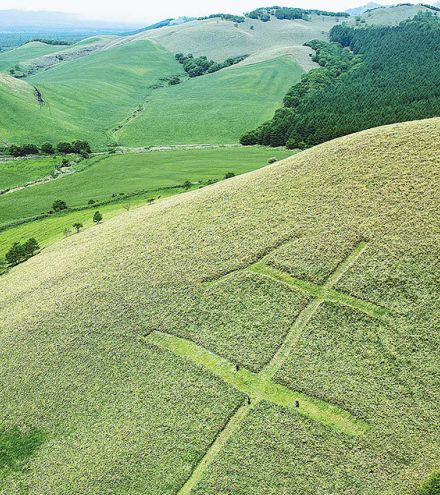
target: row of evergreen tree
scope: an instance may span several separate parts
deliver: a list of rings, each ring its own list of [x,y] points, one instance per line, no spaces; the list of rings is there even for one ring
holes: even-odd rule
[[[290,89],[284,100],[284,107],[278,110],[272,120],[245,134],[241,139],[242,144],[261,144],[275,146],[286,145],[290,148],[303,148],[315,145],[334,138],[373,127],[392,123],[440,116],[440,87],[438,83],[440,71],[440,20],[432,13],[419,13],[413,18],[393,27],[382,26],[378,27],[355,28],[344,24],[334,26],[330,33],[331,43],[316,41],[307,44],[317,51],[313,58],[321,67],[306,74],[299,83]]]
[[[264,22],[270,21],[272,15],[278,19],[286,19],[290,20],[301,19],[308,20],[310,15],[313,14],[326,16],[349,17],[349,14],[345,12],[332,12],[315,9],[305,9],[294,7],[284,7],[275,6],[271,7],[267,7],[259,8],[247,13],[246,16],[252,19],[258,19]]]

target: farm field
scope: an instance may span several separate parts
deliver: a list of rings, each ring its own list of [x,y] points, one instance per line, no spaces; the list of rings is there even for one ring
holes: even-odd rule
[[[132,210],[53,245],[0,278],[0,374],[10,386],[0,388],[0,402],[9,406],[0,410],[0,446],[8,453],[0,471],[0,494],[8,495],[28,493],[71,495],[89,493],[205,495],[215,493],[277,495],[282,494],[414,495],[437,483],[439,442],[437,424],[439,338],[434,317],[438,311],[438,199],[440,118],[376,128],[331,141],[259,170]],[[125,156],[113,156],[87,168],[78,177],[115,160],[115,166]],[[18,463],[9,461],[17,445],[25,445]]]
[[[72,166],[77,172],[63,178],[0,196],[0,225],[13,222],[24,218],[37,216],[50,210],[54,200],[61,199],[70,207],[87,207],[89,200],[94,200],[97,204],[108,201],[116,202],[99,209],[108,217],[125,212],[124,206],[128,204],[134,206],[151,198],[163,197],[183,191],[182,185],[187,180],[193,183],[193,187],[198,187],[210,180],[220,180],[229,172],[240,174],[265,166],[270,158],[283,159],[295,153],[287,150],[258,147],[251,148],[241,147],[237,148],[200,149],[194,150],[120,154],[94,157]],[[85,226],[92,224],[91,218],[97,206],[88,210],[73,212],[8,229],[0,233],[0,259],[14,242],[34,237],[44,246],[56,239],[62,238],[65,228],[70,229],[75,222],[86,222]],[[19,160],[10,162],[10,175],[22,174],[39,163],[54,164],[58,159]],[[4,164],[0,163],[0,172]]]
[[[239,65],[214,73],[188,80],[182,84],[158,90],[148,98],[143,111],[113,136],[119,143],[127,146],[177,144],[222,143],[237,143],[241,135],[255,124],[270,118],[290,86],[299,80],[304,71],[288,57],[281,57],[274,60],[243,66]]]
[[[49,176],[54,171],[56,166],[61,164],[62,158],[58,157],[42,157],[38,158],[25,160],[20,160],[0,161],[0,191],[23,185],[36,180]]]

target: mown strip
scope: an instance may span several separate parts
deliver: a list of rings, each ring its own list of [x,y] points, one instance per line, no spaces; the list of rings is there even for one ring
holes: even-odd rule
[[[191,341],[158,331],[154,331],[147,337],[147,341],[187,359],[202,366],[250,398],[252,402],[256,400],[264,400],[282,407],[290,409],[302,415],[326,425],[348,435],[359,435],[365,432],[369,426],[355,418],[345,410],[308,396],[299,392],[293,391],[282,385],[276,383],[264,376],[242,368],[237,371],[235,365],[227,360],[207,350]],[[295,407],[295,401],[299,401],[300,407]]]
[[[266,276],[307,293],[313,297],[340,304],[345,305],[365,313],[373,318],[382,319],[390,314],[390,311],[386,308],[375,304],[343,293],[328,287],[319,285],[299,279],[287,273],[272,267],[262,262],[249,266],[250,271]]]

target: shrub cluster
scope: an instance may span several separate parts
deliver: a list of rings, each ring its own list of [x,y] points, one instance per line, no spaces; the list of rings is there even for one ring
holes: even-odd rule
[[[25,261],[36,254],[40,248],[38,242],[33,238],[29,239],[29,240],[22,244],[15,242],[7,253],[6,258],[7,263],[11,266],[13,266]]]
[[[218,63],[212,60],[208,60],[206,56],[203,56],[195,58],[192,54],[185,55],[182,53],[178,53],[174,56],[178,62],[182,64],[185,71],[191,78],[201,76],[209,73],[213,73],[230,66],[238,63],[245,59],[248,55],[244,55],[235,57],[231,57],[227,59],[222,63]]]
[[[243,16],[239,16],[231,14],[213,14],[211,15],[197,18],[199,19],[197,20],[205,20],[213,18],[219,18],[223,20],[231,21],[235,23],[241,23],[245,22],[245,17]]]
[[[49,143],[44,143],[40,148],[34,144],[14,145],[10,146],[8,150],[10,155],[14,157],[20,157],[42,153],[50,155],[55,153],[57,151],[63,154],[77,153],[82,155],[91,153],[91,149],[90,144],[86,141],[77,140],[71,143],[67,142],[61,142],[55,147]]]

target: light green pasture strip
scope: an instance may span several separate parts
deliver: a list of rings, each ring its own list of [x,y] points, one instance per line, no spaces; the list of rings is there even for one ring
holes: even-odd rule
[[[288,357],[301,336],[303,330],[307,324],[317,311],[319,307],[325,299],[319,295],[303,309],[292,325],[283,343],[270,361],[262,371],[265,376],[270,379],[279,371]],[[327,288],[332,287],[354,263],[364,251],[367,245],[365,242],[360,242],[346,259],[338,265],[336,269],[328,278],[324,285]]]
[[[189,478],[178,492],[177,495],[189,495],[193,489],[202,477],[205,470],[213,461],[233,434],[238,430],[243,421],[254,407],[258,404],[259,400],[252,403],[241,406],[233,415],[228,422],[225,428],[222,430],[204,456],[194,470]]]
[[[280,406],[288,408],[309,418],[324,424],[346,434],[353,435],[358,435],[364,432],[367,426],[354,418],[347,412],[335,406],[330,405],[301,393],[293,391],[282,385],[274,383],[265,376],[241,368],[237,372],[234,364],[188,340],[160,332],[154,331],[147,337],[148,341],[201,365],[229,384],[254,400],[264,400]],[[301,407],[295,408],[295,401],[299,401]]]
[[[277,269],[267,265],[262,262],[249,266],[249,270],[256,273],[279,281],[289,286],[294,287],[313,296],[315,298],[321,298],[327,301],[338,303],[351,307],[365,313],[371,317],[380,319],[391,313],[388,309],[367,301],[362,300],[340,292],[330,288],[299,279]]]

